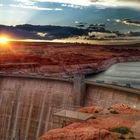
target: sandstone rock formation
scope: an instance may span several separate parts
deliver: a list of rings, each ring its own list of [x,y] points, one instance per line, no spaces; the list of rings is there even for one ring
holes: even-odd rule
[[[96,119],[90,119],[84,122],[76,122],[63,128],[51,130],[39,139],[40,140],[119,140],[119,137],[123,135],[119,133],[114,133],[110,131],[111,129],[118,128],[124,126],[124,128],[126,128],[130,129],[131,135],[133,135],[133,132],[131,132],[131,128],[137,132],[134,134],[138,134],[139,128],[137,124],[136,126],[137,119],[130,119],[128,115],[126,113],[132,114],[129,116],[135,116],[135,112],[137,112],[137,116],[140,111],[137,111],[124,104],[115,104],[117,105],[113,105],[112,108],[115,109],[121,113],[122,114],[114,114],[110,113],[106,115],[100,115],[100,112]],[[103,107],[93,106],[91,107],[86,107],[82,109],[81,109],[77,111],[83,112],[90,113],[94,114],[95,113],[104,111]],[[129,137],[128,134],[127,137]]]
[[[116,105],[112,105],[111,107],[113,110],[119,112],[117,113],[127,114],[131,114],[134,113],[132,114],[137,113],[140,111],[133,109],[127,105],[125,104],[114,104]]]
[[[83,126],[79,128],[79,127],[73,129],[67,128],[52,130],[44,135],[44,136],[39,139],[40,140],[100,140],[98,139],[105,140],[118,140],[118,135],[116,134],[114,134],[104,129],[98,129],[90,126],[86,127],[88,126]]]
[[[31,72],[40,73],[45,73],[56,74],[60,75],[60,73],[67,73],[72,74],[78,71],[79,72],[86,73],[92,73],[99,72],[105,70],[110,66],[115,63],[120,62],[132,61],[136,61],[140,60],[140,44],[136,44],[116,45],[95,45],[83,44],[57,43],[25,42],[10,42],[7,47],[0,47],[1,54],[0,55],[0,67],[1,71],[4,71],[9,73],[15,71],[19,71],[24,74],[25,73]]]
[[[93,106],[89,107],[85,107],[81,109],[77,110],[80,112],[88,113],[91,114],[98,113],[102,111],[103,111],[103,107],[99,106]]]

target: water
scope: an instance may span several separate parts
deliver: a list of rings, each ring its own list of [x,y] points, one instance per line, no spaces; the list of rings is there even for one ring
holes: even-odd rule
[[[140,62],[128,62],[124,63],[119,63],[112,66],[106,71],[96,76],[89,78],[90,81],[95,80],[93,81],[98,80],[102,80],[106,82],[107,83],[115,83],[119,85],[125,86],[127,84],[132,84],[130,85],[134,88],[140,89]]]

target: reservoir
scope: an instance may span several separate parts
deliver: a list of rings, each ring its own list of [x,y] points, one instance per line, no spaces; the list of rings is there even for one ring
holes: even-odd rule
[[[140,62],[127,62],[125,63],[120,63],[112,65],[108,70],[102,73],[95,76],[89,78],[88,80],[92,81],[103,82],[109,84],[113,84],[121,86],[128,86],[134,88],[140,89]]]

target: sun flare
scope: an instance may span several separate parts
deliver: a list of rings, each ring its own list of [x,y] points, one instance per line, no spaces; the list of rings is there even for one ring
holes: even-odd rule
[[[4,44],[8,42],[8,39],[5,37],[0,37],[0,43]]]

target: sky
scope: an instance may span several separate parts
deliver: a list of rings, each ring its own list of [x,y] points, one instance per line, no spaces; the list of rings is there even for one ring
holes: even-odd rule
[[[140,27],[129,25],[125,25],[121,23],[117,22],[121,19],[128,18],[135,21],[140,21],[140,0],[0,0],[0,24],[9,25],[26,24],[45,25],[49,25],[74,26],[80,22],[84,22],[89,24],[100,23],[104,23],[106,24],[108,29],[115,30],[120,30],[127,31],[129,30],[140,31]]]

